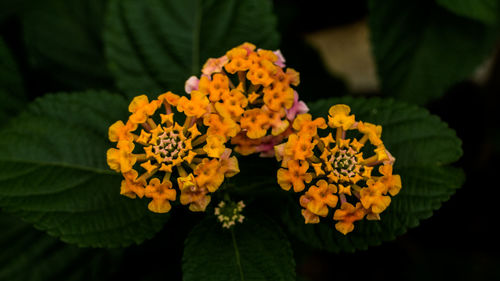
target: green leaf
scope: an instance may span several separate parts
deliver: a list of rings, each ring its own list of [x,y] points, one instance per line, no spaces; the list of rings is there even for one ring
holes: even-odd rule
[[[127,103],[122,97],[104,92],[82,92],[84,93],[47,95],[31,104],[28,109],[1,131],[0,148],[0,206],[29,222],[66,242],[82,246],[105,247],[124,246],[151,238],[162,226],[166,217],[151,213],[147,208],[146,201],[129,199],[119,194],[121,177],[107,168],[106,161],[106,149],[112,146],[107,141],[107,128],[116,121],[126,116]]]
[[[105,33],[106,50],[112,71],[120,89],[132,97],[140,93],[146,93],[152,96],[170,90],[179,93],[183,93],[185,81],[192,75],[200,74],[202,65],[210,57],[220,57],[229,49],[246,41],[254,43],[259,47],[272,49],[277,47],[279,37],[275,29],[276,20],[271,10],[271,0],[188,0],[184,1],[164,0],[111,0]]]
[[[379,76],[383,93],[410,102],[422,104],[442,96],[449,87],[470,76],[475,69],[492,51],[498,36],[498,30],[486,26],[476,21],[460,17],[450,13],[437,5],[433,0],[413,1],[389,0],[391,1],[370,1],[370,24],[371,39]]]
[[[112,252],[102,249],[84,249],[71,245],[66,244],[39,231],[35,230],[32,226],[5,214],[0,213],[0,246],[2,250],[0,253],[0,280],[21,281],[30,280],[34,281],[55,280],[109,280],[110,275],[116,268],[116,263],[120,261],[120,256],[121,250],[115,250]]]
[[[24,34],[31,64],[42,76],[46,76],[56,84],[59,89],[61,84],[67,89],[83,90],[84,89],[105,87],[112,84],[111,77],[105,61],[103,42],[101,37],[107,1],[99,0],[75,0],[71,1],[61,0],[48,0],[46,1],[30,1],[26,7],[22,17]]]
[[[246,218],[243,224],[238,224],[231,230],[223,229],[220,223],[212,217],[203,221],[194,228],[188,236],[185,245],[183,260],[183,280],[215,280],[219,281],[248,280],[295,280],[295,264],[292,251],[286,237],[277,225],[265,217],[259,216]]]
[[[452,12],[458,15],[481,21],[487,24],[494,24],[498,23],[500,12],[500,1],[496,0],[437,0],[437,3]]]
[[[8,19],[19,12],[23,6],[25,0],[2,0],[0,3],[0,24],[4,22],[3,21]]]
[[[320,249],[336,252],[362,249],[391,240],[405,232],[410,228],[417,226],[421,220],[428,218],[464,183],[464,174],[462,170],[449,165],[462,157],[461,140],[456,137],[456,133],[437,117],[425,110],[416,106],[385,99],[340,98],[323,100],[309,104],[311,111],[313,115],[326,117],[330,106],[335,104],[342,103],[350,106],[357,119],[383,126],[382,139],[387,148],[396,159],[394,174],[400,174],[403,186],[400,193],[394,197],[388,209],[381,214],[381,221],[369,221],[365,220],[355,223],[355,230],[345,236],[335,229],[332,217],[332,212],[317,225],[305,225],[300,214],[300,209],[298,198],[294,198],[284,216],[284,220],[292,233],[302,241]]]
[[[0,121],[1,119],[0,127],[4,125],[6,120],[7,120],[13,116],[21,109],[25,102],[24,89],[20,73],[18,67],[4,41],[0,37],[0,100],[2,101],[0,104]]]

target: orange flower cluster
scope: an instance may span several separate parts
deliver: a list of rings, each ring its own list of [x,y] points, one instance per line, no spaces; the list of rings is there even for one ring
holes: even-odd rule
[[[216,132],[226,141],[230,140],[236,151],[243,155],[247,155],[260,152],[262,156],[274,156],[274,145],[281,143],[292,131],[290,127],[297,113],[304,113],[309,110],[304,103],[298,100],[298,93],[291,87],[298,85],[300,81],[298,72],[290,68],[285,70],[284,59],[280,52],[258,49],[253,44],[245,43],[230,50],[223,56],[219,58],[210,58],[204,65],[201,78],[192,77],[186,81],[186,92],[191,94],[189,101],[196,103],[196,101],[204,98],[210,104],[209,113],[204,116],[204,122],[209,131]]]
[[[328,122],[321,118],[314,119],[308,114],[299,114],[293,123],[294,133],[289,136],[288,141],[275,147],[276,156],[282,167],[277,172],[278,182],[282,189],[289,190],[293,187],[294,192],[301,192],[306,190],[300,198],[300,204],[303,208],[302,213],[306,223],[318,223],[321,217],[327,217],[330,208],[341,207],[334,210],[333,219],[337,222],[334,227],[344,235],[354,230],[354,222],[361,220],[365,217],[369,220],[380,220],[380,215],[389,205],[391,201],[391,196],[395,196],[401,190],[401,179],[399,175],[393,175],[393,164],[395,160],[385,147],[381,139],[382,127],[362,121],[356,122],[354,115],[350,115],[350,106],[340,104],[332,106],[329,111]],[[327,130],[327,135],[321,138],[317,130]]]
[[[211,200],[210,194],[218,189],[226,177],[231,177],[239,172],[238,161],[225,146],[226,140],[226,131],[212,128],[207,129],[202,125],[205,120],[201,117],[206,115],[209,109],[209,101],[206,95],[193,93],[189,99],[167,92],[150,102],[145,95],[135,97],[129,106],[130,115],[126,123],[118,121],[109,127],[109,140],[117,143],[116,148],[112,148],[107,151],[107,161],[110,168],[122,174],[124,178],[121,184],[121,194],[131,198],[145,197],[153,199],[147,207],[152,211],[158,213],[167,213],[171,208],[170,201],[174,201],[180,191],[179,201],[182,205],[189,205],[190,211],[204,211]],[[182,126],[176,121],[177,117],[184,121]],[[165,113],[156,114],[163,106]]]

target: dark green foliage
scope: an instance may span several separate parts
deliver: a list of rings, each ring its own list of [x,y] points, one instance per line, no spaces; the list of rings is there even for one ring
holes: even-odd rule
[[[498,37],[498,29],[487,26],[477,21],[461,17],[451,13],[430,0],[417,1],[413,0],[409,1],[389,0],[391,1],[370,1],[370,33],[379,76],[383,93],[406,101],[422,104],[442,96],[449,87],[471,75],[478,65],[484,61],[486,57],[492,53],[494,45]]]
[[[41,76],[54,81],[53,83],[58,84],[58,88],[80,90],[109,86],[112,82],[104,57],[104,50],[101,36],[107,0],[75,0],[71,1],[61,0],[51,0],[41,1],[25,0],[26,4],[22,14],[22,19],[24,30],[24,35],[31,65]]]
[[[121,176],[109,170],[106,164],[106,149],[112,146],[107,140],[107,128],[115,121],[126,117],[127,104],[122,97],[104,92],[88,92],[84,93],[49,95],[36,101],[22,114],[1,131],[0,148],[0,206],[34,224],[37,228],[42,229],[66,242],[77,244],[81,246],[110,247],[124,246],[151,238],[162,226],[166,217],[151,213],[143,201],[129,199],[119,195]]]
[[[2,250],[0,256],[0,280],[18,281],[69,280],[75,281],[94,280],[105,280],[116,267],[117,262],[120,261],[123,250],[85,249],[66,244],[35,229],[30,225],[0,212],[0,246]]]
[[[6,121],[16,114],[21,109],[25,102],[25,97],[23,84],[18,67],[6,45],[0,37],[0,115],[0,127],[5,126]]]
[[[459,15],[473,19],[483,22],[487,24],[497,24],[499,19],[500,13],[500,1],[496,0],[437,0],[438,4]]]
[[[183,260],[183,280],[187,281],[194,280],[214,280],[218,281],[245,280],[295,280],[295,264],[290,246],[286,237],[278,226],[266,217],[260,216],[249,216],[242,224],[238,224],[231,230],[225,229],[212,217],[207,219],[196,226],[188,236],[185,245]]]
[[[271,11],[271,2],[266,0],[253,0],[247,1],[229,0],[224,2],[213,0],[202,1],[198,0],[181,1],[139,0],[112,0],[109,11],[105,34],[106,49],[111,69],[116,79],[119,88],[131,97],[135,96],[139,93],[145,93],[152,97],[169,90],[182,94],[185,81],[192,75],[199,75],[203,65],[209,57],[220,57],[229,49],[245,42],[252,42],[261,48],[274,49],[278,47],[279,37],[275,29],[276,20]]]

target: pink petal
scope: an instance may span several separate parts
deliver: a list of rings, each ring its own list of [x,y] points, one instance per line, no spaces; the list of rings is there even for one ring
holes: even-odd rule
[[[192,76],[186,81],[185,86],[185,91],[186,93],[190,93],[194,90],[198,90],[199,86],[199,80],[196,76]]]
[[[277,50],[273,52],[278,58],[278,60],[274,63],[278,66],[282,68],[284,68],[286,66],[285,63],[286,61],[280,50]]]

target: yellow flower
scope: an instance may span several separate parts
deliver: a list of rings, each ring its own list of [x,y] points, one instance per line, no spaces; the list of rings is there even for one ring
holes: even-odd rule
[[[341,104],[337,105],[335,105],[330,108],[329,111],[328,123],[330,127],[335,128],[341,128],[344,130],[348,130],[355,122],[355,116],[353,115],[349,115],[349,114],[351,110],[349,106]]]
[[[128,120],[136,124],[144,123],[150,115],[154,114],[154,113],[161,104],[157,100],[149,102],[146,95],[142,95],[135,97],[129,106],[129,111],[132,113]]]
[[[378,146],[382,144],[382,142],[380,138],[382,133],[382,127],[378,125],[379,126],[366,122],[360,122],[362,121],[358,122],[357,128],[359,132],[365,134],[365,137],[362,138],[360,142],[364,143],[368,138],[372,144],[376,146]]]
[[[221,156],[225,149],[224,145],[225,141],[224,137],[217,135],[212,135],[208,136],[206,141],[207,143],[203,148],[205,152],[207,152],[208,156],[211,157],[218,158]]]

